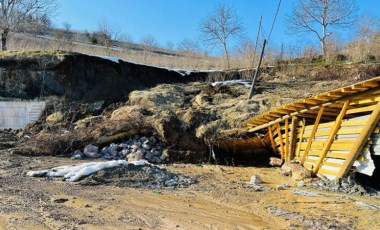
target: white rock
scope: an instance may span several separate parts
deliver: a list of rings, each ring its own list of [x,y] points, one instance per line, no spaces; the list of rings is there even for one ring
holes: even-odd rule
[[[148,150],[152,148],[151,147],[149,144],[144,144],[146,143],[142,144],[142,146],[143,148]]]
[[[253,175],[251,178],[250,183],[257,185],[262,183],[262,182],[261,178],[257,175]]]

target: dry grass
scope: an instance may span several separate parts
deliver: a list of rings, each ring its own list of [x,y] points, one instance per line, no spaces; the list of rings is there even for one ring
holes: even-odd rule
[[[8,49],[11,50],[61,50],[71,52],[77,52],[97,56],[107,56],[116,57],[126,61],[134,62],[149,65],[177,69],[202,70],[223,70],[226,66],[225,60],[222,58],[190,53],[188,52],[179,53],[173,51],[173,55],[159,53],[160,50],[152,49],[148,47],[144,50],[136,50],[130,47],[121,47],[113,48],[97,45],[93,45],[84,43],[66,42],[59,39],[49,39],[31,35],[19,34],[14,34],[9,38]],[[252,61],[241,58],[233,58],[231,61],[231,68],[233,69],[252,68]]]

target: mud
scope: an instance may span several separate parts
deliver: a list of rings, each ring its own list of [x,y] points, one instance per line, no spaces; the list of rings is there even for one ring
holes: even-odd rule
[[[3,150],[0,155],[0,226],[4,229],[167,229],[333,229],[376,229],[380,227],[374,219],[380,218],[380,214],[370,207],[380,207],[380,200],[373,197],[361,197],[331,192],[317,192],[322,195],[318,197],[299,196],[291,192],[298,186],[290,178],[281,176],[280,172],[275,168],[237,167],[227,166],[176,164],[165,166],[166,170],[176,175],[181,175],[196,179],[198,183],[185,187],[169,188],[145,187],[134,186],[146,179],[137,171],[129,175],[133,182],[127,180],[128,174],[118,169],[107,176],[108,172],[97,175],[99,183],[83,185],[82,182],[70,183],[54,179],[25,177],[26,171],[43,169],[63,165],[72,164],[76,162],[67,158],[51,157],[29,157],[13,155]],[[270,189],[258,192],[249,183],[251,175],[259,175],[262,181],[261,185]],[[289,188],[277,191],[276,186],[289,183]],[[314,192],[308,188],[303,190]],[[96,182],[94,177],[91,182]]]

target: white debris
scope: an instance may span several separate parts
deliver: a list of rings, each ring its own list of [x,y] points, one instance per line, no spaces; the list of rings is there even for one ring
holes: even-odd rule
[[[364,203],[366,202],[356,201],[355,204],[359,206],[367,207],[368,208],[376,211],[380,210],[380,207],[376,205],[372,204]]]
[[[301,190],[295,190],[291,192],[294,194],[304,196],[315,197],[319,197],[323,196],[321,194],[309,191]]]
[[[31,171],[27,173],[28,176],[37,177],[45,176],[48,177],[64,177],[66,181],[73,182],[77,181],[84,177],[95,173],[98,171],[119,166],[127,166],[131,164],[138,166],[149,165],[149,164],[146,160],[142,160],[131,162],[124,160],[111,160],[113,161],[99,162],[93,162],[85,163],[77,165],[63,166],[53,168],[49,170]]]
[[[257,175],[253,175],[251,178],[250,183],[253,184],[257,185],[262,183],[262,182],[261,178]]]
[[[251,86],[251,83],[247,81],[243,80],[230,80],[226,81],[220,81],[212,83],[211,85],[215,87],[215,86],[220,84],[225,85],[237,84],[241,84],[248,88],[252,87]]]

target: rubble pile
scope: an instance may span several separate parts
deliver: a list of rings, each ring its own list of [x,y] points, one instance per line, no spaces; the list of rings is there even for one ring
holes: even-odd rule
[[[78,182],[82,185],[87,186],[106,185],[110,185],[120,187],[145,188],[152,189],[175,188],[187,187],[197,182],[195,180],[189,177],[183,175],[170,172],[163,168],[158,167],[153,165],[137,166],[130,164],[126,167],[122,166],[101,170],[96,173],[89,176]]]
[[[94,145],[90,144],[85,147],[83,151],[77,150],[71,154],[71,159],[83,159],[88,158],[93,159],[100,158],[108,160],[116,160],[125,159],[130,162],[134,161],[138,161],[144,159],[151,163],[159,164],[160,163],[166,163],[169,161],[169,157],[167,153],[163,150],[164,144],[156,139],[154,136],[148,137],[141,137],[137,135],[124,142],[117,144],[113,143],[99,150],[99,147]]]
[[[183,175],[170,172],[163,168],[150,164],[145,160],[130,162],[123,160],[110,160],[112,161],[94,162],[88,162],[75,165],[65,165],[43,170],[31,171],[27,172],[26,176],[36,177],[61,178],[65,181],[70,182],[78,182],[82,185],[92,186],[97,185],[111,185],[121,187],[152,188],[157,189],[166,187],[173,188],[182,187],[186,187],[197,182],[193,179]]]
[[[346,178],[342,178],[335,180],[331,181],[327,179],[322,179],[315,182],[310,185],[312,187],[322,190],[336,192],[340,192],[350,194],[360,195],[361,196],[366,195],[375,196],[379,196],[378,192],[376,190],[369,187],[364,187],[358,183],[353,175],[351,175]]]

